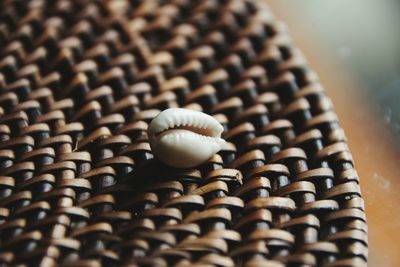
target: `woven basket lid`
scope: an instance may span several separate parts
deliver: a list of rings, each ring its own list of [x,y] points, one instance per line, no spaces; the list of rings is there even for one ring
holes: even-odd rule
[[[367,227],[357,173],[342,129],[317,75],[309,68],[303,55],[294,45],[284,24],[274,18],[263,2],[218,0],[196,1],[187,0],[153,1],[142,0],[84,1],[63,0],[51,1],[1,1],[0,9],[0,266],[249,266],[338,266],[367,265]],[[182,107],[209,113],[224,126],[227,146],[199,167],[188,169],[175,169],[164,165],[155,158],[148,142],[147,128],[151,120],[163,110],[172,107]]]

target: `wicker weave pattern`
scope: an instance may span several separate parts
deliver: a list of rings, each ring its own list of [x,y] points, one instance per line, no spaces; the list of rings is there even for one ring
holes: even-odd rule
[[[0,265],[82,266],[117,265],[143,266],[322,266],[366,265],[367,256],[367,227],[357,174],[343,133],[329,99],[298,49],[294,47],[283,24],[272,17],[267,7],[254,2],[217,0],[201,1],[182,0],[162,1],[44,1],[1,1],[0,25]],[[203,111],[213,115],[226,129],[224,136],[230,145],[197,169],[183,170],[171,169],[154,160],[146,135],[148,122],[163,109],[179,106]]]

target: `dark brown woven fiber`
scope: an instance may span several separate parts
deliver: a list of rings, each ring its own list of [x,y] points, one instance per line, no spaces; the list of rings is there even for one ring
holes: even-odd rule
[[[1,1],[0,9],[0,266],[248,266],[365,266],[367,259],[367,228],[358,177],[342,129],[316,74],[308,68],[302,53],[294,46],[283,23],[274,19],[266,6],[260,2],[219,0],[199,1],[186,0],[154,1],[145,0],[83,1],[64,0],[52,1],[33,0],[29,1]],[[184,107],[212,114],[225,128],[224,137],[229,145],[202,165],[192,169],[172,169],[155,159],[150,148],[146,131],[149,123],[160,111],[171,107]]]

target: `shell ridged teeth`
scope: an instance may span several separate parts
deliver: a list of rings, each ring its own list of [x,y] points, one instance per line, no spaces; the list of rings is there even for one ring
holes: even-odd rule
[[[165,163],[171,166],[181,168],[188,168],[196,166],[203,163],[225,146],[225,142],[221,137],[223,130],[222,125],[212,117],[202,112],[179,108],[172,108],[164,111],[154,118],[150,124],[148,130],[149,139],[151,147],[155,156]]]

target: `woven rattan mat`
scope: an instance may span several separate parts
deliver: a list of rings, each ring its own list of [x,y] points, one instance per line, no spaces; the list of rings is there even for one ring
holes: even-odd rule
[[[34,1],[1,1],[0,10],[0,266],[7,266],[117,266],[342,266],[367,265],[367,229],[357,173],[343,133],[328,97],[300,51],[294,46],[283,23],[274,19],[267,7],[258,2],[220,0],[198,1],[187,0],[153,1],[144,0],[112,1]],[[155,160],[149,145],[146,131],[149,123],[160,111],[170,107],[184,107],[212,114],[225,128],[224,138],[229,145],[198,168],[180,170],[167,167]]]

